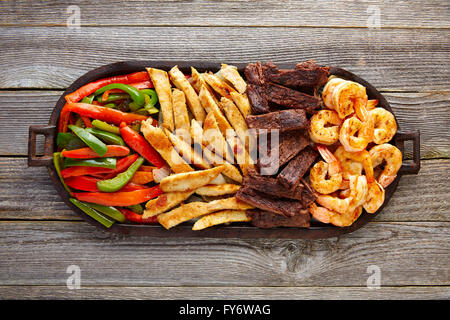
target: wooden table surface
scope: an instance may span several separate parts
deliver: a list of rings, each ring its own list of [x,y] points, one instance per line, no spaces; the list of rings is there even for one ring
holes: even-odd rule
[[[215,1],[0,1],[0,191],[0,298],[58,298],[235,299],[382,299],[448,299],[450,295],[450,71],[450,4],[447,0],[417,1],[244,1]],[[60,199],[49,179],[46,168],[27,168],[27,138],[29,125],[45,124],[60,94],[74,80],[92,68],[122,60],[207,60],[230,63],[273,60],[279,63],[294,63],[312,58],[321,64],[341,67],[360,75],[378,88],[391,104],[403,130],[421,129],[422,168],[418,176],[404,176],[390,203],[376,219],[360,230],[342,237],[315,241],[292,240],[188,239],[168,239],[119,236],[101,232],[79,219]],[[69,265],[79,266],[81,273],[81,289],[71,291],[66,285]],[[374,268],[379,271],[381,286],[377,289],[366,286]],[[80,28],[75,28],[77,9],[80,14]]]

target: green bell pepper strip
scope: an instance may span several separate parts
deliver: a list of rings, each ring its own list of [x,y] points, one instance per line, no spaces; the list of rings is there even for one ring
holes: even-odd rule
[[[107,123],[103,121],[95,119],[95,120],[92,121],[92,125],[97,128],[101,130],[105,131],[118,135],[120,135],[120,128],[113,125]]]
[[[69,125],[68,128],[69,128],[84,142],[91,148],[100,156],[104,156],[107,151],[107,145],[95,136],[84,129],[73,125]]]
[[[153,89],[142,89],[141,92],[149,96],[150,97],[150,101],[149,101],[154,107],[158,101],[158,97],[156,91]],[[147,101],[146,104],[148,103]]]
[[[97,182],[97,186],[100,191],[107,192],[115,192],[119,190],[127,184],[132,178],[135,173],[143,163],[145,159],[143,157],[139,157],[127,170],[119,174],[115,177],[111,179],[103,180]]]
[[[145,103],[144,95],[140,90],[133,87],[132,86],[120,83],[115,83],[104,86],[95,92],[95,96],[103,93],[108,90],[114,89],[118,89],[122,90],[127,93],[136,105],[140,107],[143,107]]]
[[[75,135],[71,133],[67,133],[59,132],[57,136],[57,147],[61,149],[72,150],[81,148],[86,147],[86,144],[79,138]]]
[[[154,114],[159,112],[159,111],[155,106],[156,102],[158,101],[156,97],[156,101],[154,104],[155,99],[151,98],[149,95],[145,94],[145,99],[146,103],[144,107],[145,110],[150,114]]]
[[[90,95],[85,97],[80,101],[83,103],[87,103],[92,104],[94,100],[95,96],[96,95],[92,94]]]
[[[86,159],[80,160],[72,158],[65,158],[64,161],[64,166],[65,168],[75,166],[80,166],[97,167],[102,168],[115,169],[117,163],[116,158],[108,157],[106,158]]]
[[[127,208],[134,212],[138,214],[143,214],[144,209],[143,208],[140,204],[138,204],[134,205],[125,207]]]
[[[69,192],[69,194],[72,194],[72,191],[65,182],[62,176],[61,172],[62,164],[62,159],[61,154],[60,152],[57,152],[53,153],[53,163],[56,171],[65,190]]]
[[[111,108],[115,108],[118,106],[114,103],[109,103],[104,105],[102,106],[104,107]]]
[[[95,128],[87,128],[86,131],[87,131],[105,142],[110,144],[117,145],[125,146],[125,143],[123,139],[119,136],[115,134],[105,131]]]
[[[139,109],[133,112],[135,114],[143,115],[148,116],[148,113],[146,109],[144,108],[140,108],[142,109]]]
[[[113,94],[110,94],[106,100],[102,100],[102,96],[101,95],[96,98],[97,101],[101,103],[112,102],[112,101],[123,100],[128,99],[130,96],[128,94],[124,93],[117,93]]]
[[[124,222],[125,221],[125,217],[119,210],[112,206],[107,206],[91,203],[85,203],[97,211],[111,218],[120,222]]]
[[[115,221],[110,218],[103,215],[95,210],[90,206],[86,203],[73,198],[71,198],[68,200],[80,209],[85,213],[106,227],[109,228],[113,225]]]

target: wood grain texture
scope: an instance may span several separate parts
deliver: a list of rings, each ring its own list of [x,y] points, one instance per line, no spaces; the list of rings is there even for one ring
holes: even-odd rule
[[[384,96],[388,99],[397,117],[402,130],[410,130],[419,129],[421,133],[421,155],[422,159],[437,158],[450,158],[450,93],[395,93],[385,92]],[[0,91],[0,108],[9,111],[0,113],[0,136],[9,137],[8,139],[0,139],[0,156],[11,155],[27,155],[28,126],[33,125],[42,125],[47,124],[52,110],[63,91]],[[405,157],[412,159],[412,148],[407,147]],[[439,127],[439,134],[436,133]]]
[[[75,222],[26,222],[2,221],[0,225],[0,271],[0,285],[65,285],[68,276],[66,270],[69,265],[78,265],[81,270],[81,285],[122,286],[265,286],[365,286],[368,276],[367,269],[368,265],[377,265],[381,271],[381,285],[395,286],[438,285],[450,286],[450,275],[448,267],[450,261],[449,222],[370,223],[364,228],[343,237],[317,241],[287,240],[191,239],[172,239],[122,236],[105,233],[83,223]]]
[[[171,299],[182,300],[189,299],[207,300],[218,299],[231,300],[235,299],[268,300],[336,300],[385,299],[418,300],[428,299],[433,300],[450,298],[450,288],[446,286],[439,286],[435,287],[421,286],[395,287],[383,286],[379,289],[369,289],[365,287],[129,287],[99,286],[91,287],[82,285],[79,290],[70,290],[65,286],[0,286],[0,299],[36,299],[82,299],[105,300],[112,299],[141,300],[164,300]]]
[[[335,29],[331,28],[292,28],[286,27],[272,28],[206,27],[110,27],[106,28],[96,27],[73,29],[62,27],[1,27],[0,39],[2,49],[0,67],[8,72],[0,73],[0,88],[52,88],[63,89],[85,72],[102,65],[123,60],[205,60],[230,63],[273,60],[278,63],[293,63],[314,58],[319,63],[343,68],[360,75],[380,90],[425,91],[449,90],[450,76],[448,68],[450,45],[450,30],[422,29],[386,29],[376,30],[352,28]],[[90,48],[90,44],[95,44],[95,48]]]
[[[447,1],[443,0],[406,2],[393,0],[380,2],[373,0],[361,2],[348,0],[342,1],[315,1],[311,0],[303,1],[281,1],[275,2],[266,0],[257,2],[240,0],[234,1],[104,1],[87,1],[48,1],[31,2],[23,1],[0,1],[0,25],[34,25],[38,26],[61,25],[65,26],[73,11],[67,11],[68,6],[76,4],[80,8],[81,20],[82,25],[119,25],[128,26],[169,25],[236,26],[322,26],[367,27],[370,22],[370,17],[379,14],[381,27],[420,27],[424,28],[437,27],[449,27],[448,16],[450,7]],[[126,19],[119,17],[119,13],[133,13]]]
[[[30,219],[45,220],[49,219],[80,220],[78,216],[70,210],[61,200],[49,178],[46,168],[27,168],[25,159],[0,157],[0,187],[3,191],[0,195],[0,219]],[[381,214],[376,217],[376,221],[450,221],[450,187],[448,180],[450,169],[450,160],[430,160],[422,161],[422,167],[419,175],[403,176],[395,193],[388,205]]]

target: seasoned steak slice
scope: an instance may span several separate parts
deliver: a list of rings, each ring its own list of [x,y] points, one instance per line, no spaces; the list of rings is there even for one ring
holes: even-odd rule
[[[247,214],[251,217],[251,225],[261,228],[287,227],[304,227],[308,228],[310,225],[310,215],[306,209],[301,211],[300,214],[297,214],[291,217],[286,217],[270,212],[257,209],[247,210]]]
[[[303,208],[301,201],[294,200],[288,199],[276,199],[268,196],[268,195],[253,189],[248,186],[242,186],[236,194],[236,198],[249,204],[257,208],[286,216],[293,216],[299,213]]]
[[[278,143],[271,143],[271,137],[267,136],[267,148],[263,146],[264,142],[260,134],[258,141],[260,142],[259,149],[258,160],[257,164],[263,174],[268,175],[275,174],[281,166],[285,164],[294,157],[307,146],[309,145],[308,139],[303,136],[301,131],[295,130],[280,133]]]
[[[252,84],[248,84],[247,87],[246,92],[250,102],[251,108],[251,110],[253,114],[257,114],[266,113],[270,111],[267,99],[265,93],[264,88],[261,86],[256,85]]]
[[[256,173],[254,173],[244,177],[243,185],[250,187],[256,190],[264,193],[269,195],[273,197],[286,198],[294,199],[298,200],[302,200],[303,185],[299,184],[294,190],[290,190],[286,188],[275,178],[267,176],[262,176]]]
[[[306,172],[311,166],[314,162],[318,154],[315,150],[308,146],[289,162],[283,170],[278,174],[277,178],[280,182],[283,185],[287,188],[293,189],[299,184],[300,180]]]
[[[295,65],[297,66],[293,69],[278,69],[274,63],[270,61],[262,65],[262,72],[266,81],[275,83],[296,89],[302,89],[305,87],[309,87],[322,86],[327,82],[329,74],[329,67],[322,67],[318,65],[312,60]]]
[[[264,81],[261,63],[258,61],[256,64],[252,63],[247,64],[247,65],[244,70],[244,72],[247,82],[247,84],[252,84],[260,86],[263,85]]]
[[[315,97],[277,84],[271,83],[266,83],[264,86],[267,101],[289,108],[294,109],[304,109],[307,113],[311,114],[315,113],[316,110],[320,108],[321,104],[320,99]]]
[[[256,129],[265,129],[269,130],[274,129],[278,130],[282,132],[290,130],[303,129],[309,127],[309,122],[307,118],[304,110],[300,109],[294,109],[292,110],[284,110],[272,112],[261,115],[250,115],[246,117],[246,121],[249,128]]]

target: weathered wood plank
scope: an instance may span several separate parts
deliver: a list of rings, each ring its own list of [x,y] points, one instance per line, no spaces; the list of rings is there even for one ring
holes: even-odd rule
[[[0,190],[4,191],[0,195],[0,219],[51,219],[80,220],[62,201],[51,183],[46,168],[27,168],[25,159],[17,158],[8,158],[0,157]],[[399,186],[387,207],[383,209],[383,213],[376,217],[376,221],[449,221],[450,203],[450,187],[448,180],[450,169],[450,160],[428,160],[422,162],[422,167],[419,175],[407,176],[402,177]]]
[[[52,285],[65,286],[68,275],[66,271],[69,265],[80,266],[82,286],[98,285],[103,286],[251,286],[365,286],[370,275],[367,271],[368,266],[375,265],[380,268],[382,286],[450,285],[449,263],[450,259],[449,222],[370,223],[365,228],[339,238],[318,241],[288,240],[190,239],[171,239],[119,236],[96,231],[93,227],[77,222],[20,222],[2,221],[0,225],[0,271],[0,282],[3,286],[16,285]]]
[[[2,27],[0,35],[2,46],[2,54],[0,58],[0,67],[8,72],[0,73],[0,88],[65,88],[75,79],[85,72],[101,65],[122,60],[205,60],[221,62],[248,62],[271,59],[280,63],[293,63],[304,60],[314,58],[321,64],[329,64],[347,69],[360,75],[380,89],[415,91],[448,90],[450,82],[448,68],[450,45],[450,30],[424,29],[387,29],[375,30],[352,28],[335,29],[331,28],[292,28],[286,27],[266,28],[212,27],[110,27],[106,28],[96,27],[73,29],[62,27]]]
[[[179,300],[191,299],[200,300],[222,299],[229,300],[237,299],[242,300],[250,299],[255,300],[332,300],[389,299],[412,300],[419,300],[428,299],[433,300],[450,298],[450,288],[446,286],[430,287],[426,286],[394,287],[383,286],[378,289],[369,289],[365,287],[108,287],[104,286],[98,287],[81,286],[78,290],[70,290],[65,286],[0,286],[0,297],[5,300],[14,299],[72,299],[93,300],[102,299],[106,300],[119,298],[126,300]]]
[[[227,26],[233,25],[246,26],[325,26],[366,27],[373,24],[372,17],[379,15],[381,27],[449,27],[448,18],[449,7],[448,2],[443,0],[406,2],[402,1],[368,1],[360,2],[348,0],[344,1],[283,1],[279,2],[267,1],[260,1],[256,4],[252,1],[150,1],[76,1],[49,1],[29,2],[23,1],[0,1],[0,25],[38,25],[42,26],[55,25],[66,25],[68,19],[74,11],[67,11],[68,6],[76,4],[80,9],[81,25],[133,25],[137,26],[160,25],[197,25],[208,26],[212,25]],[[122,13],[119,17],[118,10]]]
[[[445,158],[450,157],[450,93],[393,93],[385,92],[385,96],[391,104],[398,119],[402,130],[420,129],[421,133],[421,158]],[[9,111],[0,112],[0,135],[9,138],[0,140],[0,155],[27,155],[28,126],[48,124],[49,115],[63,91],[0,91],[0,108]],[[407,147],[406,157],[410,160],[413,151]],[[439,127],[439,134],[436,133]]]

